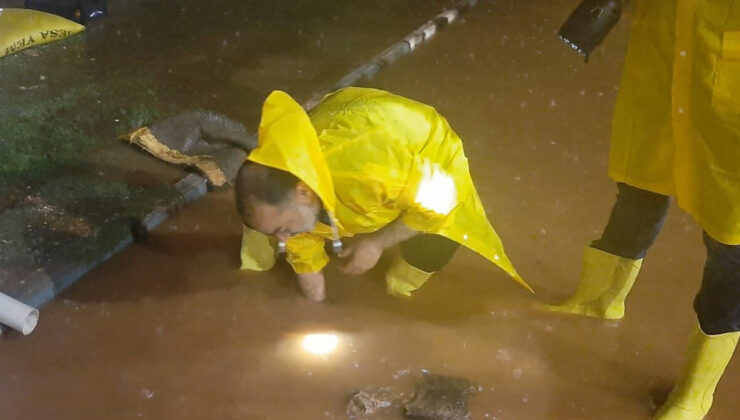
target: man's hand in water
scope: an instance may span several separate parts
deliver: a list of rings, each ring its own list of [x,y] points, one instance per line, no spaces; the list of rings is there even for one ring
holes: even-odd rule
[[[373,233],[365,235],[356,242],[348,246],[344,251],[339,254],[340,258],[352,257],[340,270],[345,273],[351,275],[358,275],[363,273],[375,266],[380,258],[385,249],[389,248],[420,233],[404,225],[400,218],[396,221]]]
[[[304,296],[313,301],[323,301],[325,298],[325,284],[323,272],[318,272],[316,273],[301,273],[297,274],[297,277],[300,289]]]
[[[382,255],[384,249],[380,243],[370,236],[369,238],[360,239],[360,240],[346,247],[339,255],[340,259],[349,257],[351,259],[343,266],[339,269],[346,274],[353,275],[360,275],[376,265]]]

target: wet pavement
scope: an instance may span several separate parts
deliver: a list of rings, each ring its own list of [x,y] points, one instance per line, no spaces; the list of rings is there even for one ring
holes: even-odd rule
[[[688,216],[674,207],[627,302],[627,317],[619,322],[604,322],[539,312],[532,303],[567,297],[577,285],[582,247],[601,233],[617,190],[606,174],[609,126],[629,24],[623,20],[587,65],[553,35],[577,0],[544,2],[484,1],[428,45],[385,70],[368,83],[436,106],[462,138],[480,196],[517,269],[538,293],[532,297],[493,265],[464,249],[445,268],[409,300],[385,295],[382,279],[389,255],[367,275],[348,279],[331,264],[327,272],[327,301],[318,305],[301,298],[285,263],[266,273],[237,272],[240,228],[230,191],[212,193],[162,224],[145,244],[136,244],[97,269],[43,309],[39,326],[31,337],[3,336],[0,352],[0,414],[11,419],[149,418],[342,419],[352,390],[388,386],[410,393],[424,371],[470,379],[478,389],[468,400],[473,419],[648,419],[679,373],[688,337],[696,321],[690,304],[699,285],[704,257],[700,231]],[[740,387],[740,362],[735,358],[719,385],[709,419],[733,419],[740,408],[733,392]],[[339,338],[335,352],[320,357],[306,352],[301,345],[305,333],[330,332]],[[400,419],[399,411],[387,410],[370,418]]]

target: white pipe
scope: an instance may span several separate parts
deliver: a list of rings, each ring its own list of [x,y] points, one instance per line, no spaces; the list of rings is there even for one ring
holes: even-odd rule
[[[12,298],[0,292],[0,323],[8,326],[26,335],[30,334],[35,328],[38,322],[39,316],[39,311],[34,308]]]

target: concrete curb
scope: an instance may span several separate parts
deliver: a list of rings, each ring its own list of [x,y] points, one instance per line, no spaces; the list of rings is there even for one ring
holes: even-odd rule
[[[14,287],[4,292],[10,296],[30,306],[39,307],[46,303],[91,270],[125,248],[133,242],[133,235],[129,234],[119,242],[109,251],[97,258],[82,264],[69,264],[56,267],[51,272],[41,268],[36,270],[28,277]],[[148,229],[152,229],[182,207],[196,200],[207,192],[206,179],[194,174],[189,174],[174,185],[181,197],[165,207],[156,208],[142,219],[142,224]]]
[[[477,4],[478,0],[461,0],[452,8],[446,9],[399,41],[382,51],[366,63],[351,71],[332,87],[315,95],[303,105],[304,109],[309,110],[316,106],[326,94],[337,89],[355,84],[361,80],[371,78],[380,70],[392,64],[403,56],[411,53],[420,45],[428,41],[442,28],[456,20],[460,14]],[[105,254],[95,260],[81,264],[71,264],[55,268],[52,273],[39,268],[14,288],[2,292],[30,306],[39,307],[50,301],[68,287],[94,268],[125,248],[134,241],[133,233],[128,235]],[[183,178],[174,185],[182,197],[166,206],[156,208],[141,219],[141,226],[148,231],[154,228],[184,206],[205,195],[208,190],[207,180],[199,175],[192,173]],[[8,327],[0,326],[0,337]]]

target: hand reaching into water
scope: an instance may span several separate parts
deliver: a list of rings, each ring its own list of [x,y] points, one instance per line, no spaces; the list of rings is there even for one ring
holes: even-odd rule
[[[323,272],[318,272],[316,273],[301,273],[297,274],[298,283],[302,293],[305,297],[313,301],[323,301],[325,298],[325,282]]]
[[[339,254],[340,259],[349,257],[351,259],[339,269],[346,274],[353,275],[359,275],[364,273],[376,265],[383,253],[384,249],[377,241],[372,238],[366,238],[349,245]]]

